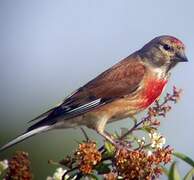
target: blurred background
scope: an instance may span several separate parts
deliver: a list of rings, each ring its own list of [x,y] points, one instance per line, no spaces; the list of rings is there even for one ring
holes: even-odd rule
[[[106,69],[111,66],[141,47],[147,42],[156,36],[166,34],[175,36],[182,40],[186,45],[189,62],[180,64],[173,70],[173,74],[167,88],[166,92],[171,91],[174,84],[183,89],[184,93],[181,100],[161,123],[161,133],[166,137],[167,141],[175,150],[182,152],[194,158],[194,143],[193,139],[194,135],[194,124],[193,120],[194,114],[193,102],[194,96],[194,83],[193,79],[194,73],[194,23],[193,25],[194,13],[193,9],[194,5],[194,0],[179,1],[175,0],[168,1],[168,0],[159,1],[151,0],[144,1],[138,0],[131,1],[127,0],[115,1],[117,0],[58,0],[54,1],[50,0],[1,0],[0,3],[0,146],[25,130],[28,126],[27,122],[43,112],[54,106],[70,93],[84,84]],[[0,154],[0,159],[8,158],[17,150],[24,150],[29,152],[35,179],[45,179],[46,175],[51,175],[56,167],[47,163],[48,159],[59,160],[74,150],[77,145],[76,141],[82,140],[83,136],[80,130],[70,129],[50,132],[46,134],[38,135]],[[125,127],[129,124],[129,120],[125,120],[108,125],[108,130],[113,131],[119,127]],[[181,162],[178,167],[183,175],[190,169],[187,165]],[[101,139],[94,131],[86,129],[91,138],[96,139],[100,143]]]

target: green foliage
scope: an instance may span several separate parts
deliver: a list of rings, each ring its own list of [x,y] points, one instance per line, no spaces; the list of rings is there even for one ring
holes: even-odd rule
[[[193,167],[194,167],[194,162],[191,158],[184,154],[179,152],[174,152],[173,155],[180,159],[184,161]]]
[[[0,161],[0,179],[4,179],[3,178],[5,175],[7,171],[8,165],[7,163],[9,162],[6,162],[6,160],[3,161]]]
[[[114,155],[115,149],[115,148],[110,142],[106,141],[105,140],[104,146],[106,151],[105,151],[104,155],[105,159],[107,157],[112,157]]]
[[[180,174],[177,168],[177,163],[175,162],[173,162],[168,172],[167,171],[165,168],[166,173],[164,174],[168,175],[168,179],[171,180],[181,180],[179,179],[187,180],[191,180],[194,176],[194,162],[191,158],[184,154],[179,152],[174,152],[173,155],[181,160],[185,162],[189,165],[193,167],[188,171],[188,172],[182,179],[180,175]]]
[[[183,179],[186,180],[191,180],[194,176],[194,168],[192,168],[185,176]]]
[[[181,179],[180,176],[179,172],[177,168],[176,162],[173,162],[170,168],[168,178],[170,180],[180,180]]]
[[[106,174],[110,172],[112,170],[109,168],[109,164],[103,163],[99,163],[95,168],[95,169],[98,173],[99,174]]]

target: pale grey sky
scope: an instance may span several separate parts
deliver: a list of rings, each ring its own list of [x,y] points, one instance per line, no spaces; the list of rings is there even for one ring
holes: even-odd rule
[[[187,154],[194,158],[194,144],[193,140],[194,134],[194,110],[193,106],[194,86],[193,78],[194,74],[194,22],[193,0],[178,1],[176,0],[165,0],[161,1],[151,0],[144,1],[138,0],[75,0],[0,0],[0,121],[0,144],[4,143],[11,138],[24,130],[27,126],[26,122],[38,115],[45,110],[59,102],[68,94],[91,79],[104,70],[143,46],[148,41],[156,36],[166,34],[175,36],[182,40],[186,45],[189,63],[185,64],[181,64],[173,71],[171,79],[166,92],[171,90],[173,85],[182,88],[184,92],[182,99],[173,109],[162,123],[161,133],[167,138],[167,143],[177,150]],[[39,164],[49,167],[46,162],[54,157],[60,159],[64,153],[69,153],[75,147],[75,143],[67,143],[68,139],[78,139],[80,135],[79,131],[71,130],[65,131],[55,132],[33,138],[19,145],[0,156],[2,158],[6,157],[16,149],[23,148],[33,155],[33,166],[36,173],[40,176],[45,176],[46,172],[34,167]],[[116,127],[123,127],[127,125],[127,121],[121,121],[108,127],[113,130]],[[180,168],[184,174],[190,168],[182,162]],[[97,136],[93,131],[90,135]],[[42,155],[45,150],[48,152]],[[39,147],[38,152],[36,147]]]

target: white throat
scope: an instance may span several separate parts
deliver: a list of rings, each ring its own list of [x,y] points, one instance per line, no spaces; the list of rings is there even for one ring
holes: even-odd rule
[[[158,68],[160,67],[154,67],[152,71],[158,79],[162,79],[167,77],[166,70],[165,68],[160,68],[162,67]]]

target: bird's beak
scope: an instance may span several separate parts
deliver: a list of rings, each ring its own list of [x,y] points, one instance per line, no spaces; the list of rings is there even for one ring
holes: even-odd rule
[[[175,58],[174,61],[179,62],[188,62],[188,60],[184,52],[181,52],[177,53]]]

